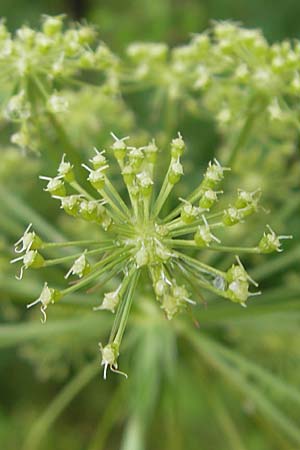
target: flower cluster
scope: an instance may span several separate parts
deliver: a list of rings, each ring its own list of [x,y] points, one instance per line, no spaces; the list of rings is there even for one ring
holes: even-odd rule
[[[287,41],[269,45],[260,30],[243,28],[232,22],[214,22],[212,28],[200,34],[196,34],[188,44],[176,47],[170,51],[165,44],[149,43],[143,43],[131,44],[127,50],[128,57],[132,65],[135,82],[141,81],[167,89],[171,98],[188,98],[189,94],[200,92],[206,94],[204,101],[207,106],[215,111],[219,110],[218,115],[218,122],[224,125],[233,123],[240,117],[241,102],[245,107],[259,109],[263,106],[268,113],[271,120],[285,120],[289,114],[288,98],[298,98],[300,94],[300,65],[299,61],[300,49],[299,41],[294,45]]]
[[[222,195],[220,185],[229,168],[224,167],[216,160],[210,162],[200,183],[187,198],[180,198],[178,206],[168,212],[167,202],[175,185],[180,182],[184,172],[181,158],[186,146],[180,134],[170,143],[170,161],[161,186],[157,188],[154,178],[159,149],[154,141],[145,146],[137,148],[129,145],[127,137],[120,139],[112,134],[114,141],[110,149],[117,161],[127,191],[126,198],[117,191],[108,176],[109,163],[105,151],[95,150],[95,154],[90,160],[90,165],[82,164],[88,173],[88,180],[94,193],[90,193],[78,183],[72,164],[63,157],[55,177],[40,177],[48,182],[45,189],[55,199],[59,201],[62,209],[71,216],[99,224],[108,239],[50,243],[43,241],[29,226],[14,248],[22,255],[11,262],[22,262],[20,279],[24,270],[71,262],[66,278],[74,276],[79,279],[64,289],[51,288],[45,283],[41,296],[27,307],[40,303],[44,322],[47,307],[78,290],[94,283],[104,282],[114,277],[119,280],[117,289],[105,293],[103,301],[95,310],[108,310],[117,314],[108,344],[101,348],[105,377],[108,368],[117,372],[119,350],[137,284],[141,274],[147,274],[152,285],[155,298],[168,319],[172,319],[177,313],[196,304],[197,293],[204,289],[235,303],[245,306],[249,297],[260,293],[250,290],[251,284],[257,287],[238,258],[226,272],[201,262],[201,249],[223,252],[260,254],[281,251],[281,240],[289,236],[279,236],[269,227],[256,246],[248,248],[224,246],[217,236],[218,231],[242,223],[259,209],[260,190],[249,192],[239,189],[235,200],[224,209],[213,212],[218,203],[218,196]],[[68,247],[84,247],[83,251],[56,259],[48,259],[41,253],[48,248]]]
[[[63,15],[58,16],[45,16],[40,30],[36,31],[28,26],[22,26],[13,36],[7,29],[4,22],[0,22],[0,76],[1,84],[5,87],[4,108],[4,117],[8,120],[19,124],[19,131],[12,136],[12,142],[24,148],[31,148],[30,141],[30,126],[32,121],[41,111],[55,114],[64,112],[68,110],[68,100],[59,90],[61,86],[76,84],[75,76],[82,70],[100,70],[105,72],[111,85],[116,83],[117,59],[103,43],[96,45],[96,33],[92,26],[84,25],[77,25],[71,26],[64,30]]]

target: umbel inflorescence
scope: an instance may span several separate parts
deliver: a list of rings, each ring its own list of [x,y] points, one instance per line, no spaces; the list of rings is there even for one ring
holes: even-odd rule
[[[41,114],[55,115],[66,112],[69,106],[67,97],[61,93],[62,88],[68,86],[81,86],[80,82],[76,77],[85,70],[96,71],[103,73],[103,86],[112,93],[116,88],[118,83],[116,75],[118,64],[118,58],[113,55],[104,43],[98,43],[96,29],[86,24],[74,24],[66,27],[64,23],[64,15],[57,16],[44,16],[42,22],[41,29],[36,31],[28,26],[22,26],[13,34],[9,32],[4,21],[0,19],[0,79],[6,93],[0,101],[4,104],[3,116],[9,121],[16,123],[19,127],[18,131],[11,136],[11,142],[23,148],[32,148],[31,126],[39,123]]]
[[[249,248],[223,246],[218,236],[218,230],[244,222],[246,218],[258,210],[260,191],[250,192],[238,190],[236,198],[232,204],[216,212],[212,212],[221,194],[220,185],[226,172],[231,169],[222,167],[217,160],[210,162],[199,185],[187,198],[180,198],[176,208],[163,214],[166,209],[166,203],[173,189],[183,175],[183,167],[180,160],[185,148],[181,135],[172,140],[170,147],[170,162],[160,189],[154,182],[154,174],[158,153],[158,149],[154,141],[143,147],[138,148],[128,145],[128,137],[120,139],[112,134],[114,141],[111,149],[118,163],[127,192],[127,199],[118,192],[107,175],[109,165],[104,151],[97,150],[89,165],[81,164],[88,171],[88,181],[94,189],[93,196],[77,182],[72,164],[63,157],[55,178],[41,177],[47,181],[46,191],[61,203],[61,207],[67,214],[99,225],[107,235],[106,239],[54,243],[44,242],[29,226],[15,246],[15,251],[22,254],[11,262],[22,262],[20,279],[25,269],[45,267],[70,262],[71,266],[64,277],[76,276],[79,280],[64,289],[51,288],[45,283],[39,298],[26,307],[41,304],[42,322],[46,322],[46,311],[49,305],[89,285],[106,282],[114,277],[120,281],[116,290],[105,293],[101,305],[94,310],[109,310],[116,315],[108,344],[104,347],[100,344],[105,377],[108,368],[117,372],[120,346],[139,278],[143,272],[148,275],[153,287],[154,296],[168,319],[172,319],[178,312],[195,304],[194,295],[204,289],[244,307],[248,298],[259,293],[256,289],[257,285],[247,273],[238,256],[232,266],[225,272],[202,262],[198,257],[199,251],[204,248],[219,252],[248,253],[268,253],[281,250],[280,240],[288,236],[279,236],[269,227],[256,246]],[[79,253],[55,259],[47,259],[40,253],[48,248],[73,247],[85,249]],[[254,291],[249,289],[252,284]]]

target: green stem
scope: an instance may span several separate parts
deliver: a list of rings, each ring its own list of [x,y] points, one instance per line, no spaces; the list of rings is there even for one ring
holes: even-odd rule
[[[77,283],[61,291],[62,296],[65,296],[81,288],[92,281],[103,273],[122,261],[128,257],[127,253],[124,253],[123,249],[120,251],[114,253],[103,260],[100,261],[93,266],[93,270],[100,266],[106,265],[99,270],[94,270],[91,274],[87,276]],[[117,261],[114,259],[118,257]]]
[[[80,185],[75,179],[74,181],[73,181],[69,183],[72,188],[80,194],[81,194],[89,200],[93,201],[96,199],[91,195],[83,188]]]
[[[123,210],[123,211],[127,216],[129,218],[131,217],[131,213],[129,209],[124,201],[118,192],[110,181],[106,176],[105,178],[105,184],[108,190],[112,195],[118,202]]]
[[[100,240],[80,240],[76,241],[60,242],[55,242],[51,243],[47,242],[42,244],[42,249],[55,248],[63,247],[76,246],[94,245],[98,245],[101,241],[101,244],[109,244],[113,243],[113,240],[105,240],[105,241],[98,239]]]
[[[194,267],[198,270],[204,273],[212,275],[221,276],[223,279],[226,275],[225,273],[210,266],[184,254],[180,252],[175,251],[175,255],[182,260],[186,261],[188,264]]]
[[[105,251],[116,248],[115,247],[115,245],[110,244],[96,249],[84,252],[84,251],[81,252],[76,254],[60,258],[58,258],[50,260],[46,260],[44,264],[44,267],[51,266],[58,264],[64,263],[65,262],[72,261],[77,258],[84,254],[87,255],[93,255],[105,252]]]
[[[224,252],[235,253],[239,253],[260,254],[261,252],[259,248],[260,247],[237,247],[217,245],[212,245],[205,247],[206,250],[210,250]],[[189,247],[197,249],[198,249],[202,248],[196,244],[194,240],[184,240],[176,239],[178,240],[169,239],[165,239],[164,242],[165,243],[172,246],[173,247]]]
[[[124,300],[124,305],[117,332],[113,340],[113,342],[120,346],[125,329],[128,320],[130,309],[132,304],[133,296],[136,286],[140,272],[138,269],[134,268],[134,271],[130,280],[128,291]]]

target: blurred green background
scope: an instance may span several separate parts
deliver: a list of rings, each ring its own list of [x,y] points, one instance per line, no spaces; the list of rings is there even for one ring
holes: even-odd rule
[[[235,20],[248,27],[261,28],[270,42],[290,38],[300,38],[300,2],[296,0],[275,1],[217,0],[198,1],[194,0],[133,0],[129,1],[117,0],[104,1],[84,0],[47,1],[11,0],[1,0],[0,10],[1,16],[6,17],[9,28],[15,29],[25,23],[34,27],[39,25],[41,14],[54,15],[64,13],[73,20],[85,20],[96,25],[101,38],[117,53],[122,54],[129,42],[136,41],[162,41],[172,45],[186,42],[192,33],[202,31],[208,27],[212,20]],[[261,423],[260,419],[251,415],[252,403],[245,404],[244,408],[250,418],[243,422],[241,433],[244,438],[242,443],[217,396],[212,398],[202,389],[195,395],[193,388],[200,381],[194,373],[181,375],[182,368],[178,367],[177,379],[183,384],[179,397],[170,401],[168,387],[164,391],[162,406],[166,409],[156,413],[165,418],[166,428],[157,420],[149,432],[154,445],[164,449],[164,439],[168,439],[169,448],[176,449],[225,450],[245,450],[249,449],[266,450],[278,449],[298,450],[276,434],[276,429]],[[61,377],[42,382],[43,376],[36,379],[31,365],[19,358],[20,352],[27,353],[27,358],[43,365],[43,344],[46,348],[51,367],[51,351],[55,361],[55,345],[59,346],[63,356],[65,343],[66,359],[76,358],[79,339],[75,337],[71,345],[67,336],[64,343],[64,337],[43,342],[40,349],[5,349],[1,351],[0,370],[0,448],[7,450],[19,449],[29,427],[54,399],[66,381],[62,370]],[[48,422],[61,406],[83,383],[84,389],[68,406],[39,448],[62,450],[71,449],[78,450],[117,449],[124,417],[117,417],[114,431],[109,440],[109,447],[101,447],[101,440],[109,428],[109,418],[113,416],[120,400],[125,401],[118,380],[113,379],[105,386],[98,375],[95,380],[95,368],[93,363],[71,387],[65,398],[48,412]],[[284,376],[288,372],[290,378],[299,381],[299,355],[289,362],[278,360],[270,361],[271,370],[274,366]],[[222,438],[216,438],[216,426],[210,415],[210,408],[216,410],[223,430],[231,436],[232,447],[222,444]],[[226,401],[234,420],[240,413],[232,399],[231,394],[221,382],[218,388]],[[189,427],[188,418],[192,415],[201,417],[201,441],[191,439],[190,434],[197,437],[198,427]],[[213,385],[215,380],[213,373],[209,369],[201,368],[204,382]],[[14,319],[14,310],[7,308],[2,321]],[[135,378],[148,377],[147,371],[134,374],[131,388],[135,390]],[[21,345],[23,331],[20,326],[14,333]],[[128,431],[134,436],[135,424],[133,418]],[[91,342],[97,342],[97,336],[87,334]],[[277,345],[272,336],[269,343],[270,348]],[[251,326],[245,330],[251,340]],[[203,398],[203,405],[209,405],[208,410],[200,405]],[[74,326],[75,335],[78,326],[77,322]],[[137,449],[128,445],[127,450]],[[286,340],[283,345],[288,346],[290,342]],[[203,417],[207,417],[207,422],[203,424]],[[259,357],[263,362],[264,352]],[[76,363],[72,373],[76,373]],[[182,430],[178,428],[178,423],[182,425]],[[92,382],[86,383],[90,376]],[[51,322],[48,329],[51,334]],[[31,355],[35,350],[38,355]],[[107,412],[103,419],[102,412]],[[173,408],[174,418],[170,412]],[[261,437],[262,428],[265,434]],[[90,355],[94,355],[93,347]],[[246,346],[251,347],[251,341]],[[289,411],[289,401],[286,405]]]

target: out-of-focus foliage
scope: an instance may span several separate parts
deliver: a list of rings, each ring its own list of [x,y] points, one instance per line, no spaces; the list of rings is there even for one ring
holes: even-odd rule
[[[4,449],[109,449],[136,450],[152,448],[179,449],[291,450],[300,447],[300,388],[299,381],[300,189],[299,127],[300,59],[299,42],[290,40],[300,36],[298,21],[299,3],[292,0],[280,3],[233,1],[142,1],[101,3],[97,1],[33,2],[17,0],[1,3],[1,14],[7,17],[7,31],[2,23],[0,37],[1,72],[0,257],[0,327],[1,369],[0,442]],[[219,195],[218,209],[222,211],[241,187],[253,192],[258,188],[262,190],[261,209],[246,222],[220,231],[219,238],[234,246],[241,242],[245,248],[256,245],[266,224],[271,223],[277,234],[293,234],[293,240],[285,242],[283,254],[267,255],[250,254],[241,257],[250,274],[259,284],[263,294],[250,300],[247,310],[201,291],[202,302],[189,313],[168,322],[153,299],[151,285],[143,277],[124,337],[120,363],[129,376],[127,381],[114,376],[103,382],[97,341],[105,342],[112,324],[111,315],[103,311],[93,314],[92,306],[100,303],[107,288],[115,289],[116,279],[109,280],[105,290],[101,284],[93,292],[76,294],[50,308],[47,324],[41,326],[37,312],[26,310],[25,305],[38,297],[45,280],[52,286],[62,286],[70,264],[27,272],[20,284],[14,278],[15,271],[11,264],[13,244],[31,222],[43,240],[54,242],[104,238],[97,225],[66,217],[57,204],[48,198],[37,175],[54,174],[64,152],[78,166],[93,155],[93,146],[100,149],[109,146],[111,130],[119,136],[130,135],[134,147],[144,146],[154,136],[159,149],[157,177],[162,179],[168,162],[168,144],[180,129],[189,149],[183,158],[186,175],[167,203],[170,210],[195,188],[209,161],[216,157],[225,165],[231,163],[233,170],[225,180],[224,195]],[[208,248],[192,253],[202,262],[226,271],[234,262],[234,256],[212,252]],[[40,14],[62,14],[78,19],[83,18],[96,25],[64,23],[62,31],[41,26]],[[115,166],[111,161],[111,177],[118,192],[125,194]],[[78,170],[78,180],[87,189],[84,170]],[[204,33],[212,18],[232,21],[217,22]],[[21,144],[15,135],[21,131],[27,134]],[[53,65],[59,62],[62,70],[53,74]],[[20,63],[29,54],[27,70]],[[48,248],[49,258],[56,258],[56,252]],[[71,256],[67,247],[63,256]]]

